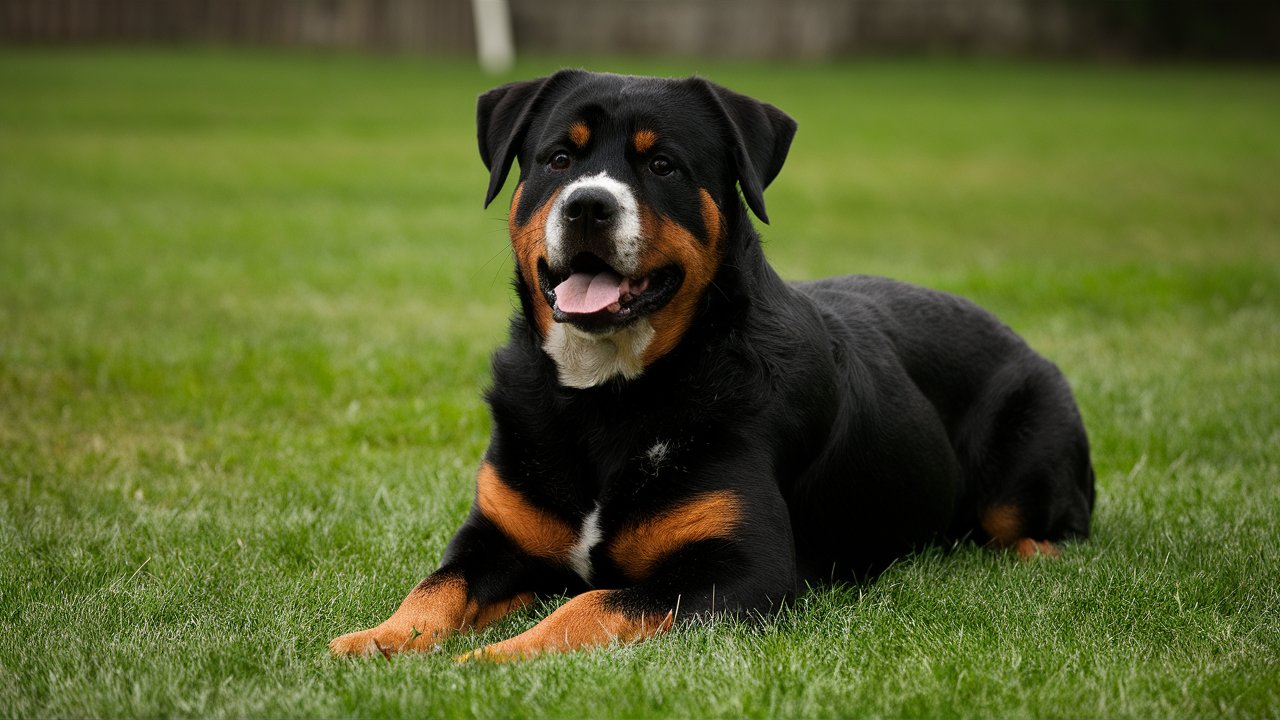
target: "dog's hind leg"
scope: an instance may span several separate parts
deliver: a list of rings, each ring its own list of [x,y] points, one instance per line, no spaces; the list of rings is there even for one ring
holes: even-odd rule
[[[995,549],[1012,550],[1022,559],[1026,560],[1041,556],[1058,557],[1061,551],[1052,543],[1046,540],[1039,540],[1027,535],[1018,506],[1013,504],[988,506],[982,513],[980,519],[980,529],[987,539],[987,545]]]
[[[972,408],[958,450],[970,484],[976,525],[972,530],[976,539],[998,549],[1013,549],[1022,558],[1059,555],[1055,542],[1088,537],[1094,497],[1094,479],[1084,427],[1067,383],[1053,365],[1035,355],[994,375],[983,400]]]

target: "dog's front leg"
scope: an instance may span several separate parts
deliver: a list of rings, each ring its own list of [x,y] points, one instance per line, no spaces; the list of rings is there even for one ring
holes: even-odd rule
[[[595,590],[574,597],[530,629],[510,639],[489,645],[458,659],[506,660],[524,658],[551,651],[568,651],[617,643],[637,642],[671,629],[677,608],[675,602],[668,603],[671,607],[663,611],[663,604],[650,605],[656,609],[647,610],[630,604],[632,592],[625,590]]]
[[[676,621],[717,613],[759,618],[773,613],[795,590],[796,574],[790,529],[781,498],[770,492],[771,497],[741,503],[749,520],[737,524],[729,535],[709,535],[700,528],[696,516],[671,513],[655,518],[651,524],[610,544],[614,556],[628,560],[627,573],[637,581],[632,586],[591,591],[574,597],[526,632],[467,654],[460,659],[506,660],[607,645],[640,641],[668,631]],[[723,504],[702,502],[684,506],[702,511],[723,510]]]
[[[576,539],[570,529],[551,515],[532,506],[502,481],[494,467],[486,460],[478,471],[476,499],[470,515],[450,542],[439,569],[413,589],[389,618],[373,628],[343,635],[331,641],[330,648],[335,655],[363,655],[432,649],[449,636],[463,630],[480,628],[533,601],[538,582],[566,554]]]
[[[449,636],[460,631],[480,628],[533,601],[533,580],[528,573],[539,564],[503,533],[493,519],[498,514],[490,508],[487,516],[484,509],[493,503],[487,501],[485,475],[491,472],[487,464],[482,467],[478,500],[468,518],[451,540],[439,569],[413,589],[389,618],[375,627],[337,637],[329,643],[335,655],[368,655],[432,649]]]
[[[340,636],[330,642],[330,649],[336,655],[370,655],[380,653],[384,655],[407,651],[432,649],[449,636],[465,629],[478,629],[533,601],[533,593],[518,593],[495,601],[483,602],[470,590],[463,574],[455,569],[442,568],[415,587],[388,619],[373,628]]]

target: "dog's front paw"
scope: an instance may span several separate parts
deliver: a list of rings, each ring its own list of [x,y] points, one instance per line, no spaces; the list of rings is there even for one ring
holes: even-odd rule
[[[383,648],[377,640],[372,629],[342,635],[330,641],[329,646],[332,653],[337,656],[369,656],[383,652]]]
[[[405,628],[380,626],[366,630],[346,634],[332,640],[329,644],[330,651],[337,656],[371,656],[380,654],[389,659],[392,654],[401,652],[433,649],[436,645],[434,634],[425,634],[413,627]]]

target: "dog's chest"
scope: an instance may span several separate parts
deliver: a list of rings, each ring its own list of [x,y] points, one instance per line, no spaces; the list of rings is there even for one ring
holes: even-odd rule
[[[601,506],[597,503],[593,510],[585,517],[578,531],[578,539],[569,552],[568,562],[573,571],[589,584],[592,582],[593,567],[591,557],[593,549],[601,542],[603,535],[600,524]]]
[[[633,530],[635,525],[642,524],[642,520],[633,517],[627,518],[626,503],[619,500],[606,498],[595,502],[592,508],[583,518],[576,532],[576,541],[570,549],[566,561],[572,571],[590,585],[603,572],[615,571],[618,565],[626,566],[625,557],[621,563],[615,557],[622,548],[634,549],[647,544],[643,538],[627,530]],[[636,467],[640,470],[639,478],[633,477],[628,483],[644,482],[657,476],[670,461],[674,448],[670,441],[659,439],[640,453]],[[604,548],[611,552],[597,552]]]

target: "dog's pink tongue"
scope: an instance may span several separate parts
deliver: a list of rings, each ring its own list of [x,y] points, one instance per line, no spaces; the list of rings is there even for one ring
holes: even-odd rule
[[[623,278],[617,274],[607,270],[599,273],[575,273],[555,288],[556,305],[562,312],[576,314],[589,314],[601,311],[620,300]]]

